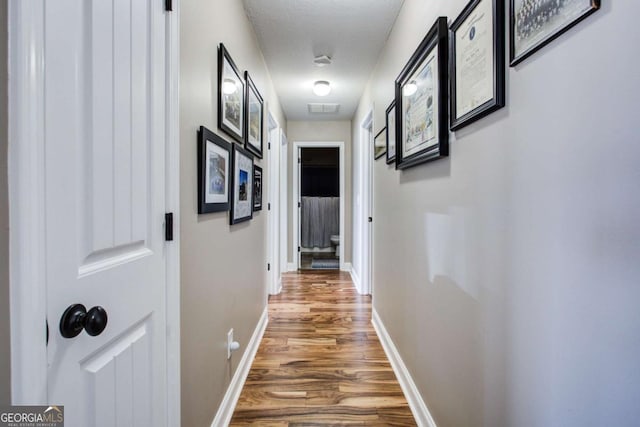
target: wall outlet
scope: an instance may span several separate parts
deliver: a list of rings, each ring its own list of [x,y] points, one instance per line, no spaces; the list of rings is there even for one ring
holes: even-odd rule
[[[227,334],[227,359],[230,359],[231,355],[231,351],[233,340],[234,342],[233,335],[233,328],[229,330]]]

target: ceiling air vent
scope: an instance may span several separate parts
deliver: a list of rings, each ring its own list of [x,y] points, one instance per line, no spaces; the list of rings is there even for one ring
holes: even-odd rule
[[[323,114],[338,113],[340,105],[333,103],[308,103],[308,109],[309,113],[314,114]]]

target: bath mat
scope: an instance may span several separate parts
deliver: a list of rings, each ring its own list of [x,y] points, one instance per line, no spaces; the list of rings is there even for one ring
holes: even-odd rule
[[[312,261],[311,268],[314,269],[339,269],[339,260],[337,259],[319,259],[313,258]]]

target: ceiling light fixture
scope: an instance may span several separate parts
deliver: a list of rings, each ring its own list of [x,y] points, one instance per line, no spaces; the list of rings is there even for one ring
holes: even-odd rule
[[[320,80],[322,81],[317,81],[314,83],[313,92],[318,96],[325,96],[329,94],[331,90],[330,84],[328,81],[324,81]]]
[[[403,95],[408,97],[409,96],[413,95],[417,90],[417,85],[414,79],[407,84],[403,87]]]
[[[235,81],[231,79],[227,78],[223,80],[222,87],[222,92],[227,95],[234,94],[232,93],[236,92],[237,88]]]

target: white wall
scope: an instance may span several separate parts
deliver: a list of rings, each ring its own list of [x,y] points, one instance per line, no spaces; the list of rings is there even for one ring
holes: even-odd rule
[[[343,235],[345,240],[344,247],[345,258],[342,262],[351,262],[351,191],[352,187],[351,158],[352,147],[351,136],[351,121],[288,121],[287,126],[287,138],[289,142],[288,147],[289,152],[288,163],[288,262],[292,263],[297,255],[293,249],[293,218],[292,214],[293,204],[293,186],[297,184],[293,182],[293,167],[297,167],[296,158],[293,147],[294,142],[302,142],[315,141],[326,142],[341,141],[345,143],[344,157],[345,173],[345,228]]]
[[[286,123],[253,30],[245,14],[241,0],[218,0],[214,2],[179,2],[181,16],[180,113],[181,176],[181,288],[182,426],[206,426],[210,425],[258,320],[266,305],[266,251],[267,219],[266,210],[254,213],[253,220],[229,227],[228,213],[197,214],[197,130],[202,124],[230,141],[217,127],[217,45],[223,42],[241,71],[248,70],[271,111],[283,127]],[[226,357],[226,332],[234,327],[234,337],[242,345],[229,362]],[[265,115],[265,160],[255,160],[263,169],[265,183],[270,172],[266,160],[266,133],[268,129]]]
[[[374,304],[439,426],[633,426],[640,420],[640,309],[640,262],[640,191],[640,140],[636,127],[640,89],[638,48],[640,3],[633,1],[604,1],[601,10],[515,68],[507,69],[507,107],[451,136],[451,157],[399,172],[379,159],[374,166]],[[378,122],[393,96],[393,81],[438,15],[454,20],[467,0],[440,2],[406,0],[353,120],[355,142],[363,116],[373,104]]]

